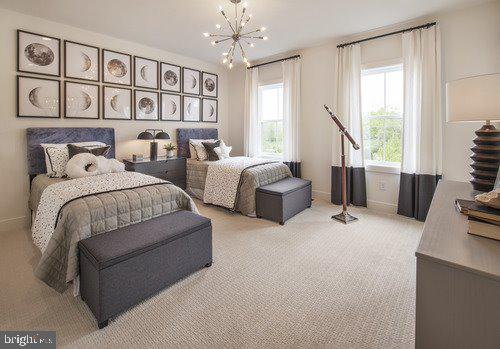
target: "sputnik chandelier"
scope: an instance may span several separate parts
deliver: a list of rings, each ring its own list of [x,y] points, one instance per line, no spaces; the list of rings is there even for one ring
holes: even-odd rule
[[[229,26],[230,33],[223,32],[223,26],[219,24],[216,24],[217,33],[202,33],[206,37],[215,38],[211,42],[212,46],[232,40],[232,44],[230,46],[228,51],[222,53],[223,57],[222,63],[227,64],[230,69],[233,67],[233,61],[237,47],[241,52],[243,62],[249,67],[250,65],[243,47],[242,42],[249,47],[255,47],[253,40],[267,40],[269,37],[258,35],[266,30],[265,26],[257,29],[244,31],[247,27],[252,15],[246,13],[247,6],[246,2],[242,5],[241,16],[238,13],[238,5],[242,0],[230,0],[230,2],[234,4],[235,17],[234,22],[230,20],[221,5],[219,9],[220,12]]]

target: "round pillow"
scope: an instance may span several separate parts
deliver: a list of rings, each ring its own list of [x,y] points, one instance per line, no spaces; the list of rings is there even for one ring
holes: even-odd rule
[[[90,153],[81,153],[72,157],[68,162],[66,166],[66,173],[69,178],[79,178],[97,175],[100,173],[97,169],[97,162],[98,160],[96,156]]]

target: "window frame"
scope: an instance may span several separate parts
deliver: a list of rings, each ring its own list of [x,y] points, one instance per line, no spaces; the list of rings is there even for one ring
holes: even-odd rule
[[[284,154],[277,154],[267,153],[263,152],[262,147],[262,127],[264,122],[281,122],[284,129],[284,119],[263,120],[262,115],[261,92],[261,88],[264,87],[277,85],[281,85],[282,90],[284,83],[282,79],[268,79],[270,80],[260,81],[258,85],[258,112],[259,138],[259,157],[269,159],[282,161]]]
[[[366,171],[373,172],[385,173],[394,174],[400,174],[401,172],[402,163],[380,161],[363,159],[365,164]],[[386,70],[382,68],[387,68],[397,66],[401,66],[403,71],[403,78],[404,74],[403,60],[398,58],[399,59],[393,59],[373,62],[369,62],[361,65],[361,78],[363,75],[363,71],[368,70],[378,70],[376,69]],[[371,118],[380,118],[387,119],[391,118],[400,119],[404,120],[404,110],[402,110],[401,116],[374,116]],[[364,120],[364,116],[365,115],[361,114],[362,120]],[[384,92],[384,98],[386,98],[385,91]],[[363,98],[361,94],[361,99]],[[385,133],[385,127],[384,130]]]

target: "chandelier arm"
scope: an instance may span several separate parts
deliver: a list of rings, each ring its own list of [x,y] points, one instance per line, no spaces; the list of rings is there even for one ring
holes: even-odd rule
[[[245,11],[246,13],[246,9],[247,8],[243,7],[241,17],[239,21],[238,30],[239,33],[241,31],[243,27],[242,24],[244,19]],[[246,23],[245,24],[246,26]]]
[[[231,37],[229,37],[227,38],[215,41],[216,44],[227,41],[231,39]]]
[[[255,29],[255,30],[240,34],[242,35],[240,36],[243,36],[259,32],[262,30],[260,29]]]
[[[262,36],[241,36],[242,38],[247,39],[257,39],[264,40],[264,37]]]
[[[229,25],[234,34],[236,34],[236,32],[231,22],[228,18],[223,10],[221,10],[221,13]]]
[[[228,38],[232,38],[232,35],[216,34],[209,34],[210,37],[219,37]]]

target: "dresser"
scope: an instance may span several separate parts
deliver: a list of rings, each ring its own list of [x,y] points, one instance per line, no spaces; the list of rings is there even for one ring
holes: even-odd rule
[[[147,158],[143,160],[135,161],[129,159],[123,160],[126,171],[131,171],[138,172],[149,175],[169,181],[182,189],[186,189],[186,158],[182,157],[175,157],[171,158],[161,157],[156,160],[151,160]]]
[[[434,196],[424,227],[420,243],[416,252],[417,262],[416,307],[416,348],[500,348],[500,241],[467,234],[468,227],[467,217],[457,212],[453,205],[456,198],[471,199],[476,194],[469,183],[446,181],[440,181]]]

